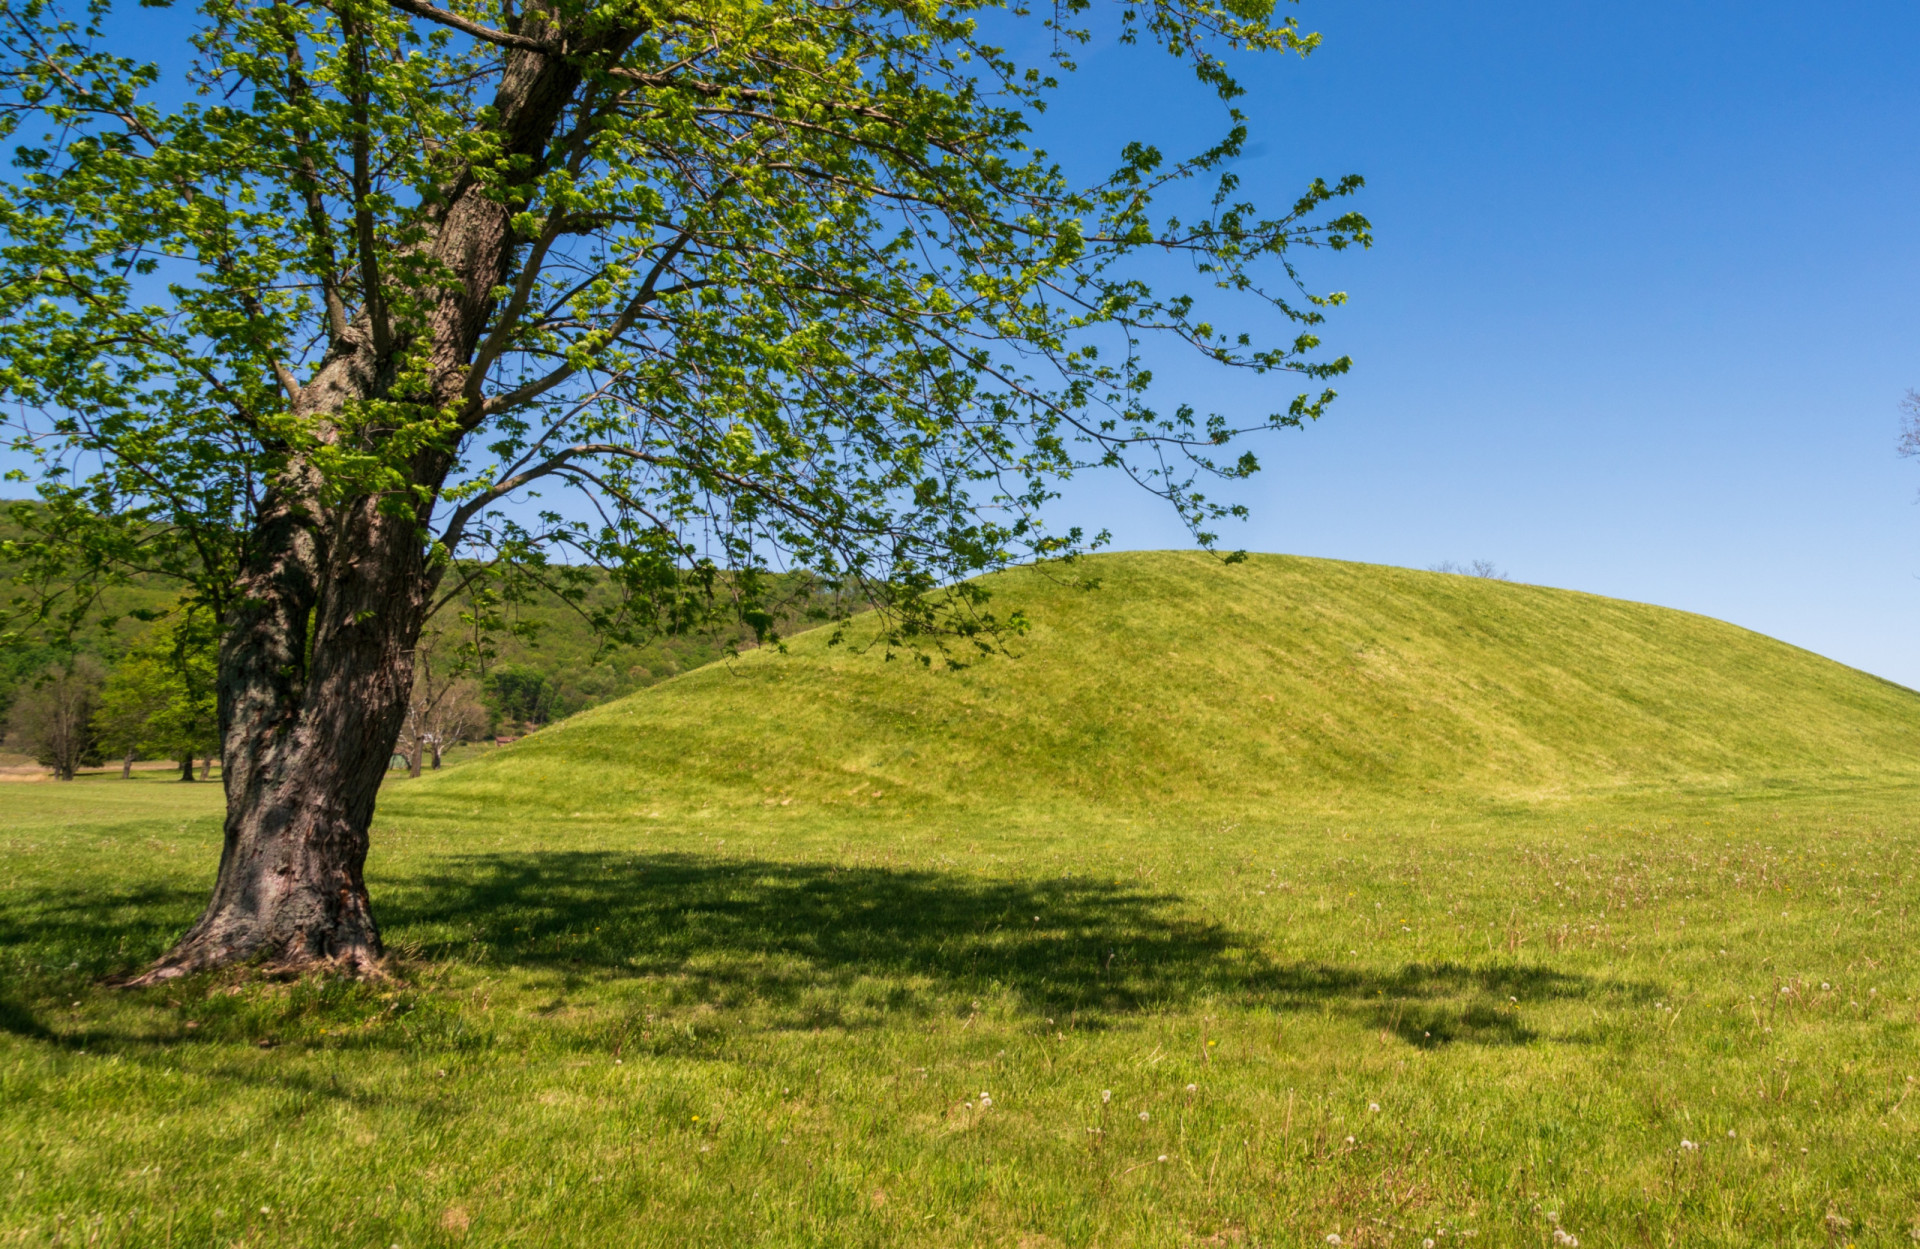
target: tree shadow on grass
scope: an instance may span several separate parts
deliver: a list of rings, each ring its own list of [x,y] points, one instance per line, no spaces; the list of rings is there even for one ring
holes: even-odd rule
[[[205,901],[205,891],[162,884],[120,891],[19,888],[0,894],[0,1033],[79,1049],[106,1038],[95,1031],[51,1026],[44,1017],[50,1005],[84,993],[108,977],[157,957],[191,922]]]
[[[76,991],[156,958],[190,925],[206,902],[206,888],[153,884],[128,889],[20,887],[0,892],[0,997],[23,981],[45,990]],[[4,1024],[0,1023],[0,1031],[14,1031]]]
[[[415,878],[385,902],[391,929],[425,959],[472,959],[552,974],[559,990],[613,978],[670,978],[686,1000],[770,1011],[776,1026],[850,1025],[843,1003],[854,996],[889,1013],[964,1010],[982,994],[1006,994],[1033,1016],[1097,1028],[1119,1016],[1174,1010],[1207,998],[1284,1011],[1335,1010],[1419,1045],[1523,1043],[1532,1038],[1513,1006],[1598,993],[1592,979],[1540,967],[1415,964],[1385,974],[1332,964],[1275,962],[1242,934],[1186,913],[1178,895],[1080,878],[1019,881],[915,870],[577,851],[468,855]]]
[[[984,996],[1006,1001],[1035,1020],[1098,1029],[1126,1016],[1178,1010],[1209,1000],[1274,1011],[1335,1013],[1420,1046],[1520,1044],[1532,1039],[1518,1007],[1609,992],[1652,997],[1651,986],[1622,986],[1545,968],[1514,965],[1412,964],[1387,973],[1331,963],[1280,963],[1243,934],[1194,916],[1179,895],[1083,878],[1019,881],[929,871],[608,852],[548,851],[447,857],[375,889],[389,939],[411,959],[507,967],[550,978],[557,1006],[623,981],[648,982],[651,999],[752,1014],[745,1026],[774,1029],[877,1026],[890,1016],[969,1012]],[[164,1044],[323,1036],[329,1020],[389,1012],[394,1025],[355,1031],[353,1044],[437,1048],[475,1043],[456,1004],[410,992],[403,1024],[393,1003],[354,986],[304,989],[277,1003],[211,996],[168,1004],[200,1020],[197,1030],[84,1031],[59,1028],[36,1016],[85,979],[126,971],[156,954],[188,922],[201,899],[194,891],[159,886],[109,898],[47,891],[0,896],[0,962],[36,972],[0,995],[0,1032],[59,1045]]]

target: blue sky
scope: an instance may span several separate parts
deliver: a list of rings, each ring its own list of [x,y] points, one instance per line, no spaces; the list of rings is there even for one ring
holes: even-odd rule
[[[1248,189],[1278,204],[1314,174],[1362,173],[1379,242],[1371,252],[1309,261],[1309,274],[1352,297],[1324,336],[1356,363],[1327,419],[1264,445],[1267,472],[1238,492],[1255,516],[1222,536],[1237,547],[1417,566],[1486,557],[1522,580],[1665,604],[1733,620],[1909,685],[1920,686],[1920,465],[1895,456],[1900,396],[1920,382],[1920,9],[1907,3],[1517,3],[1308,0],[1295,11],[1326,42],[1304,63],[1268,59],[1245,74],[1261,157],[1240,167]],[[1219,109],[1157,58],[1109,45],[1091,51],[1043,136],[1050,150],[1097,164],[1124,134],[1183,148],[1218,129]],[[1121,548],[1181,545],[1180,528],[1109,481],[1077,483],[1060,518],[1112,529]],[[1169,381],[1218,411],[1260,412],[1274,406],[1261,384],[1183,369]]]
[[[1294,12],[1326,41],[1306,62],[1271,56],[1243,66],[1258,155],[1239,166],[1249,192],[1278,206],[1313,176],[1360,172],[1379,243],[1369,253],[1310,259],[1309,277],[1352,298],[1324,331],[1328,346],[1356,361],[1325,421],[1259,446],[1268,471],[1238,491],[1254,518],[1223,533],[1228,545],[1412,566],[1487,558],[1522,580],[1671,605],[1731,620],[1920,688],[1920,464],[1895,457],[1899,397],[1920,379],[1920,4],[1831,1],[1816,8],[1755,1],[1525,4],[1482,0],[1306,0]],[[1039,137],[1079,173],[1108,169],[1122,141],[1142,137],[1183,152],[1220,133],[1221,108],[1164,56],[1102,40],[1086,52]],[[1116,479],[1087,478],[1072,486],[1055,519],[1112,529],[1121,548],[1187,545],[1183,529]],[[1245,416],[1270,411],[1296,388],[1198,369],[1165,370],[1166,396]],[[116,37],[165,58],[188,14],[128,8],[115,15]]]

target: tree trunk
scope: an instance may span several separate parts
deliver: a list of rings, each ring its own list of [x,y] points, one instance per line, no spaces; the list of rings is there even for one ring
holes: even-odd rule
[[[412,745],[409,761],[409,777],[418,779],[421,775],[424,750],[424,744],[417,740]]]
[[[125,754],[123,761],[122,780],[130,780],[132,768],[137,752],[130,748]]]
[[[211,770],[213,763],[213,757],[209,755],[203,758],[200,774],[200,780],[204,781],[209,779]]]
[[[150,983],[233,962],[259,962],[284,970],[327,964],[352,974],[378,974],[382,948],[363,874],[375,799],[402,725],[411,687],[411,654],[432,585],[412,521],[381,515],[368,503],[345,507],[333,535],[355,558],[330,560],[324,544],[296,516],[283,516],[283,549],[250,572],[252,594],[222,647],[220,698],[227,816],[222,857],[212,899],[198,923],[136,983]],[[311,654],[304,682],[292,660]]]
[[[286,467],[260,504],[218,666],[223,779],[227,805],[223,850],[212,899],[196,924],[134,984],[151,984],[224,964],[257,960],[285,970],[325,964],[353,974],[379,974],[382,946],[363,875],[375,800],[407,713],[412,681],[412,654],[439,572],[428,564],[430,505],[413,518],[364,497],[328,505],[319,473],[297,461]],[[450,282],[436,281],[423,321],[429,347],[424,364],[435,409],[480,415],[467,400],[467,371],[514,255],[513,203],[496,195],[492,179],[465,174],[448,185],[426,249]],[[400,368],[420,368],[413,341],[397,338],[380,352],[364,311],[299,391],[294,407],[323,443],[345,438],[328,415],[367,398],[389,398]],[[582,78],[574,58],[510,52],[495,100],[501,157],[528,156],[527,179],[544,169],[547,144]],[[454,456],[453,445],[420,449],[406,462],[405,473],[421,495],[435,499]],[[639,34],[637,27],[584,34],[575,52],[617,51]],[[544,9],[528,23],[559,21]]]
[[[440,741],[436,738],[431,744],[431,768],[438,771],[442,766],[442,753]]]
[[[180,763],[181,772],[179,780],[190,783],[195,781],[193,756],[189,754],[181,758]]]

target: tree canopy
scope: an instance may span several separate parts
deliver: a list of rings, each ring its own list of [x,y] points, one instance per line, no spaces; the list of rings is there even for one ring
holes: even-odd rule
[[[208,612],[198,607],[182,606],[158,622],[127,653],[106,677],[93,718],[101,746],[113,753],[158,755],[182,761],[184,779],[191,779],[193,757],[211,755],[219,749],[216,698],[215,631]]]
[[[1367,240],[1362,218],[1317,214],[1359,182],[1317,183],[1277,216],[1242,201],[1230,164],[1247,142],[1244,120],[1229,110],[1219,141],[1181,161],[1133,144],[1104,181],[1080,188],[1024,139],[1060,68],[1020,64],[981,35],[992,4],[640,3],[533,5],[218,0],[201,6],[189,103],[170,110],[148,100],[161,71],[99,47],[106,5],[68,21],[41,0],[5,0],[0,37],[17,171],[0,196],[0,383],[22,409],[20,445],[47,458],[52,548],[78,563],[172,573],[223,617],[264,496],[292,468],[321,499],[363,495],[439,523],[423,537],[443,560],[473,552],[495,571],[561,551],[613,567],[650,624],[680,606],[688,569],[753,569],[775,559],[875,586],[924,587],[1073,541],[1041,530],[1036,511],[1060,476],[1094,462],[1131,470],[1201,530],[1218,515],[1194,473],[1252,471],[1251,453],[1218,454],[1239,429],[1225,417],[1151,406],[1140,340],[1161,330],[1220,363],[1322,381],[1347,365],[1314,357],[1322,298],[1298,287],[1288,249]],[[1307,51],[1313,41],[1264,3],[1163,0],[1110,18],[1179,55],[1224,100],[1239,94],[1224,55],[1234,49]],[[1247,294],[1297,327],[1274,342],[1212,325],[1192,295],[1156,293],[1120,262],[1144,250],[1188,255],[1202,287]],[[532,148],[500,98],[527,54],[561,63]],[[511,237],[491,271],[475,272],[462,204],[495,207]],[[585,491],[585,508],[494,509],[540,483]],[[1155,215],[1155,195],[1199,178],[1210,188],[1192,219]],[[1293,425],[1320,412],[1329,394],[1314,386],[1257,423]],[[1071,48],[1084,2],[1046,23]],[[451,324],[464,314],[482,328],[471,347]]]
[[[1337,207],[1360,180],[1315,181],[1273,212],[1249,202],[1231,165],[1247,150],[1233,59],[1315,44],[1269,0],[1158,0],[1110,9],[1064,0],[1048,13],[982,0],[452,0],[201,0],[190,23],[193,55],[176,79],[108,44],[109,0],[66,14],[48,0],[0,0],[0,132],[13,143],[14,172],[0,182],[0,382],[18,450],[39,458],[41,503],[9,550],[34,584],[82,586],[134,575],[175,579],[223,631],[216,684],[229,819],[215,902],[155,975],[251,956],[373,965],[380,947],[361,874],[375,793],[407,714],[415,648],[426,621],[447,602],[503,602],[529,582],[565,593],[615,638],[681,626],[718,608],[764,632],[775,572],[804,569],[815,602],[881,605],[898,635],[980,628],[966,577],[1013,561],[1078,550],[1087,536],[1041,523],[1061,479],[1095,465],[1122,471],[1168,501],[1208,545],[1223,506],[1203,486],[1259,467],[1240,436],[1318,417],[1348,360],[1322,356],[1315,328],[1338,297],[1302,285],[1296,249],[1368,243],[1367,222]],[[1125,144],[1108,175],[1080,184],[1029,140],[1036,120],[1095,23],[1177,56],[1223,105],[1221,134],[1182,156]],[[1151,341],[1295,384],[1244,420],[1161,399],[1153,388]],[[1172,290],[1148,283],[1145,256],[1185,260],[1192,281]],[[1053,50],[1022,59],[993,40],[1023,29]],[[585,595],[593,565],[617,593]]]

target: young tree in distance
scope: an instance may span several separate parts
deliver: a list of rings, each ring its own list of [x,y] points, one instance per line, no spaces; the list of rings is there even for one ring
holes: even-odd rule
[[[441,769],[445,751],[458,744],[479,738],[487,729],[489,717],[481,697],[478,683],[469,678],[452,680],[431,704],[421,706],[419,717],[419,741],[424,746],[432,769]],[[413,757],[413,773],[418,775],[423,762],[417,752]]]
[[[413,687],[401,739],[414,778],[421,774],[424,758],[430,756],[432,769],[440,769],[444,751],[452,745],[479,736],[488,726],[488,713],[481,701],[479,684],[467,674],[467,667],[457,647],[451,656],[445,654],[445,638],[426,632],[413,652]]]
[[[97,744],[91,724],[105,669],[95,657],[83,654],[53,665],[15,699],[8,716],[7,744],[51,768],[58,780],[73,781],[76,771],[93,757]]]
[[[136,753],[159,754],[179,760],[181,781],[193,782],[195,756],[209,756],[219,748],[217,703],[216,626],[206,611],[190,604],[182,606],[135,644],[107,676],[93,720],[103,746],[124,756],[123,777],[129,774],[131,761]]]
[[[0,373],[19,448],[42,457],[41,502],[10,552],[40,585],[139,574],[177,579],[223,626],[218,689],[227,812],[220,870],[208,908],[146,979],[252,959],[375,972],[382,948],[362,874],[375,796],[408,710],[422,623],[476,579],[528,576],[572,594],[593,564],[622,592],[594,621],[617,638],[683,625],[718,607],[765,629],[767,572],[791,567],[885,611],[889,640],[982,627],[973,573],[1083,546],[1038,518],[1060,478],[1092,465],[1119,469],[1173,504],[1205,545],[1223,508],[1196,485],[1258,468],[1236,438],[1320,416],[1347,361],[1317,355],[1325,296],[1301,285],[1295,249],[1369,242],[1365,219],[1333,210],[1361,181],[1317,182],[1270,216],[1245,200],[1231,166],[1248,141],[1228,57],[1315,46],[1270,0],[1158,0],[1100,10],[1074,0],[1040,11],[986,2],[547,0],[201,0],[185,105],[156,70],[101,47],[109,0],[68,17],[46,0],[0,0],[0,119],[15,141],[15,171],[0,187]],[[1024,138],[1094,19],[1180,58],[1224,106],[1219,141],[1179,159],[1130,143],[1108,177],[1079,186]],[[1184,345],[1214,363],[1310,383],[1244,423],[1153,400],[1147,341]],[[1047,26],[1022,42],[1055,50],[1030,64],[988,42],[980,24]],[[1197,292],[1156,290],[1133,259],[1185,257]],[[527,499],[559,487],[579,492],[569,510]]]
[[[106,679],[91,721],[101,749],[122,759],[122,779],[131,779],[132,765],[149,746],[149,722],[164,711],[174,696],[173,684],[163,669],[148,657],[129,654],[120,661]],[[190,778],[191,761],[187,765]]]

